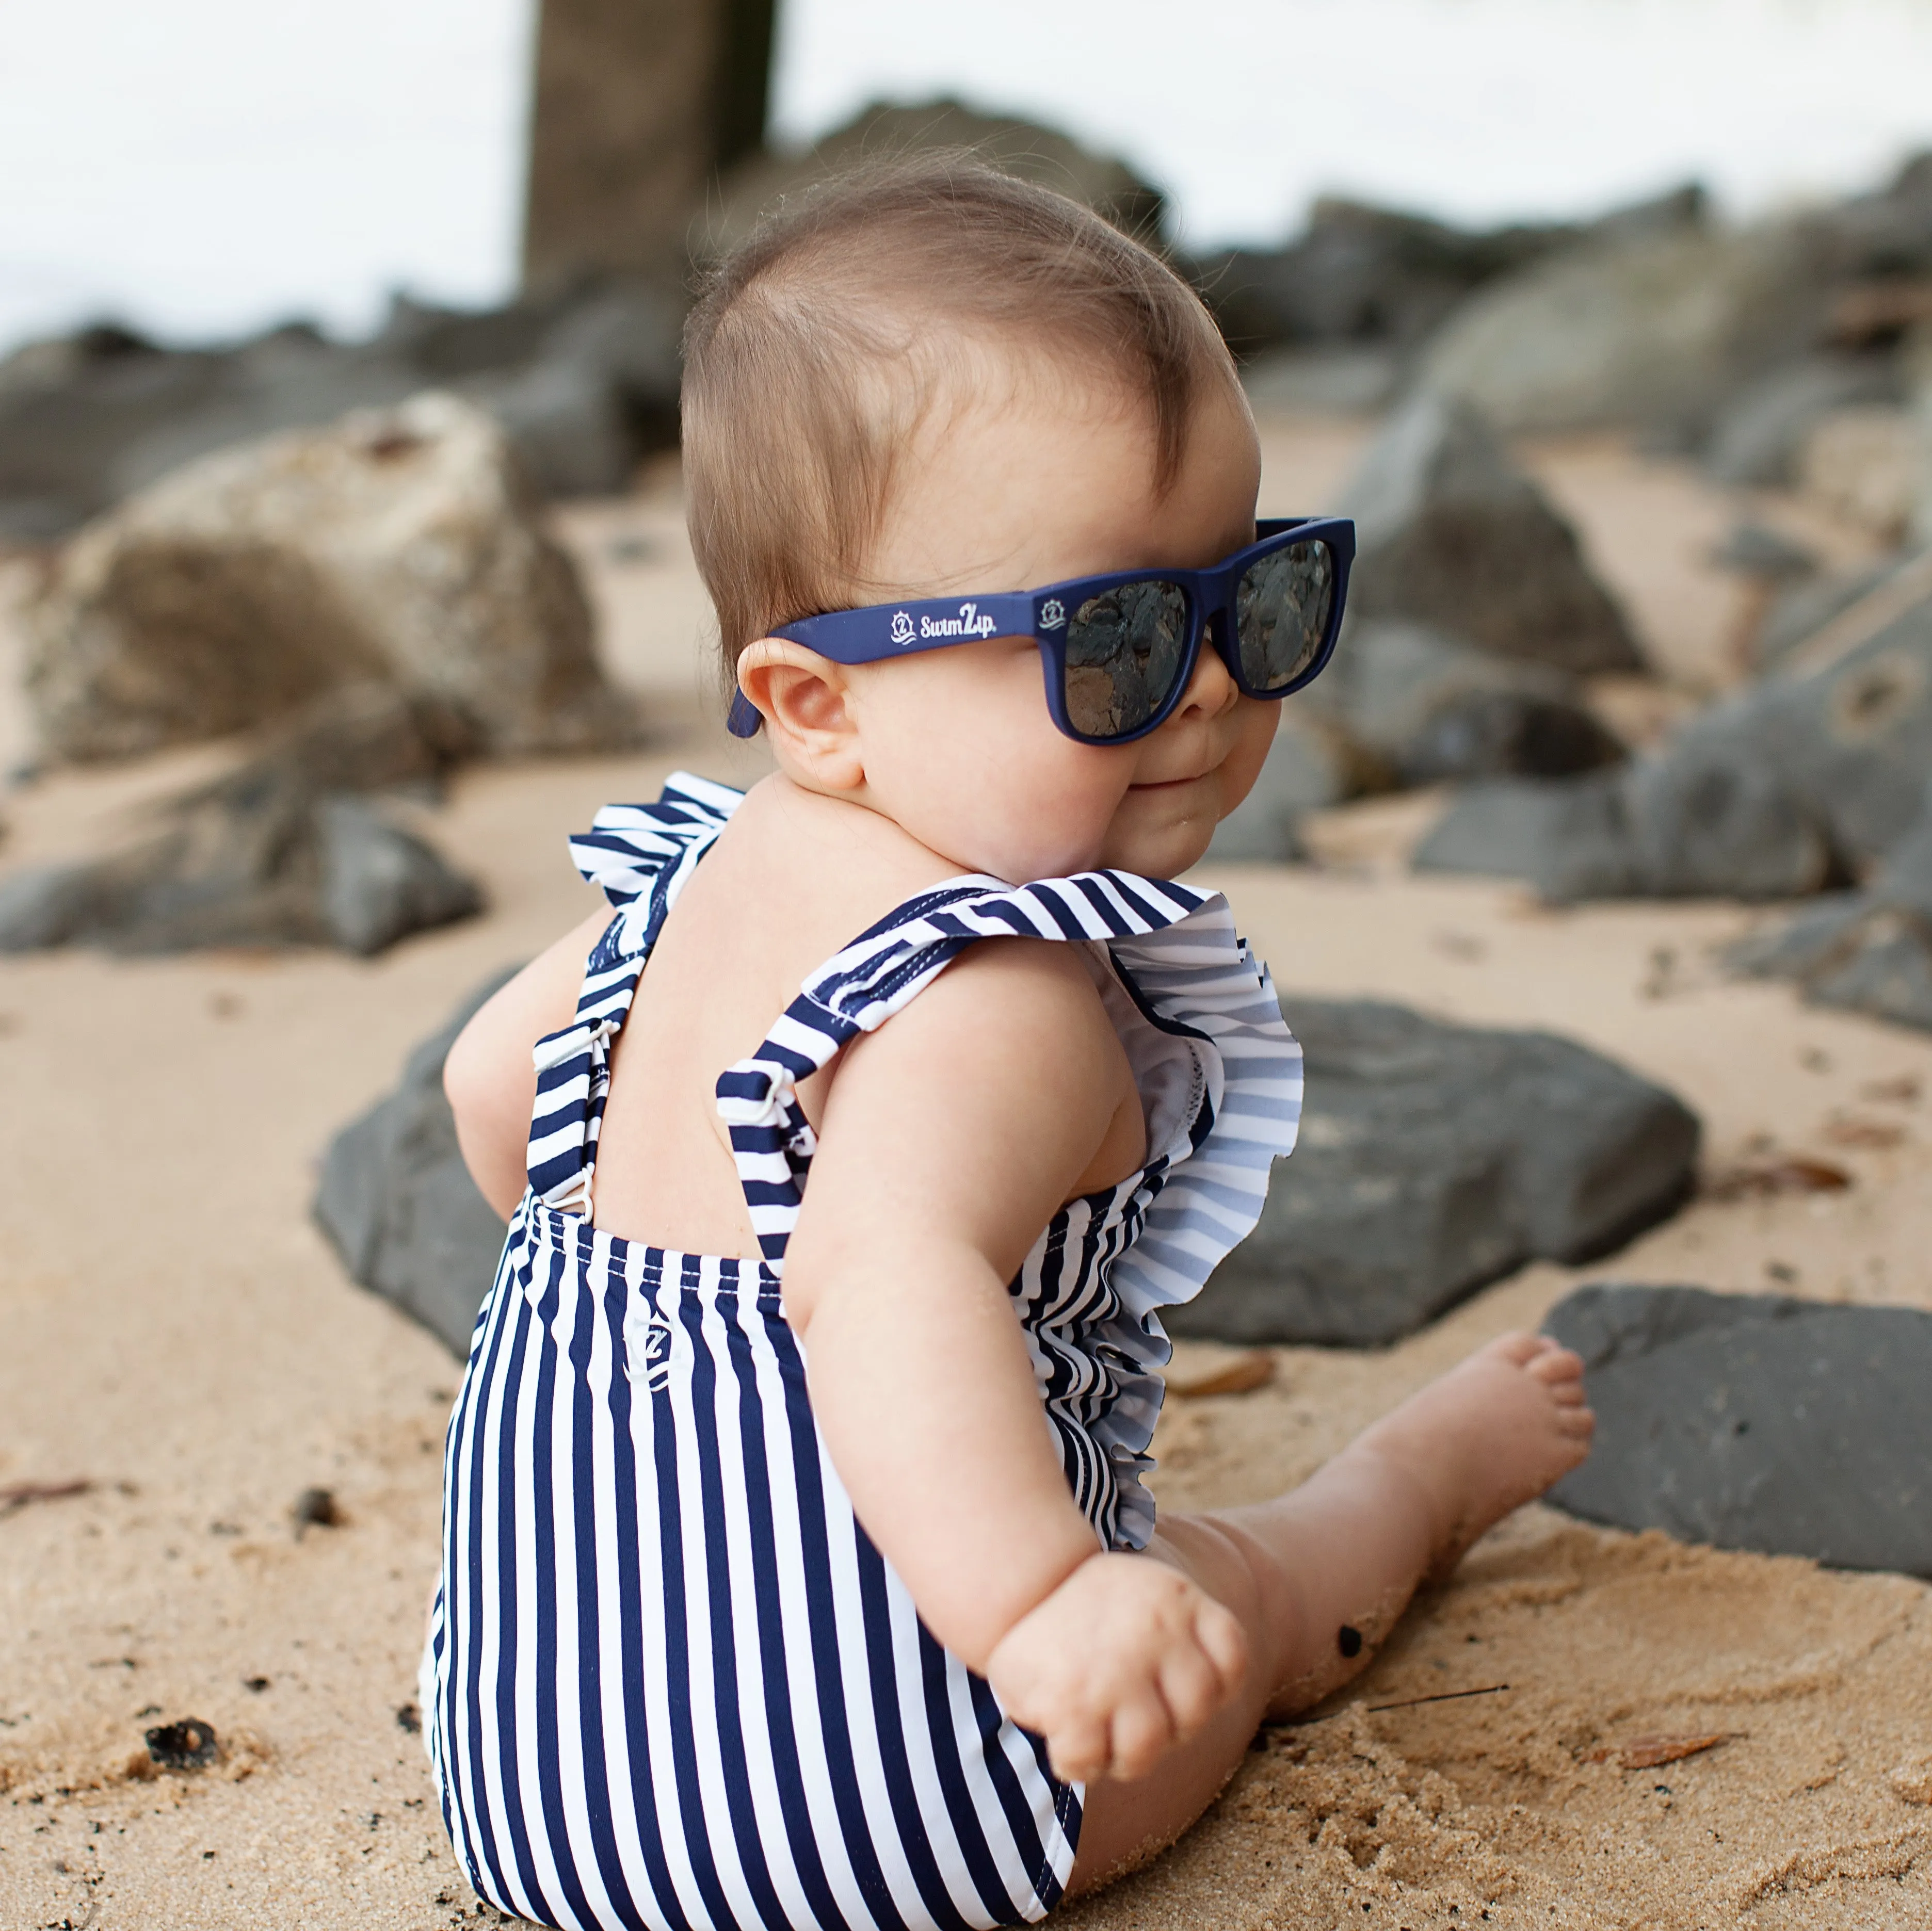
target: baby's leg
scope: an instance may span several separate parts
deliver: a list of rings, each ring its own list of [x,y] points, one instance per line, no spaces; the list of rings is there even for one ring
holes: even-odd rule
[[[1594,1421],[1584,1402],[1579,1357],[1542,1337],[1516,1333],[1494,1342],[1376,1424],[1300,1487],[1264,1504],[1165,1522],[1149,1552],[1181,1568],[1242,1621],[1252,1657],[1244,1689],[1204,1729],[1141,1781],[1090,1785],[1070,1894],[1108,1881],[1174,1840],[1214,1798],[1242,1758],[1261,1720],[1310,1707],[1366,1667],[1420,1582],[1449,1570],[1478,1536],[1583,1460]]]

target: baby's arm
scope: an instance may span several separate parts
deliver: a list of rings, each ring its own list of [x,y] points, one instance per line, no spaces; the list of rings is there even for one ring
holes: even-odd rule
[[[611,911],[604,905],[525,967],[489,999],[464,1027],[446,1057],[443,1076],[464,1161],[490,1207],[507,1220],[526,1187],[527,1143],[536,1087],[532,1048],[538,1039],[572,1024],[589,953],[611,920]]]
[[[1072,1504],[1006,1288],[1042,1227],[1086,1177],[1124,1105],[1137,1105],[1118,1039],[1079,961],[1047,941],[982,943],[878,1033],[854,1043],[831,1087],[803,1210],[788,1252],[785,1306],[807,1353],[814,1412],[861,1522],[904,1580],[928,1627],[968,1666],[990,1676],[1015,1718],[1046,1732],[1057,1770],[1065,1777],[1136,1776],[1206,1720],[1239,1684],[1245,1657],[1234,1619],[1175,1570],[1142,1557],[1100,1554],[1091,1526]]]

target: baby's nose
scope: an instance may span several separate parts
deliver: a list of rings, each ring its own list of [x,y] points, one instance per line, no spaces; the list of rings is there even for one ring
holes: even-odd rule
[[[1189,683],[1169,721],[1183,718],[1219,716],[1238,701],[1239,690],[1211,640],[1204,637]]]

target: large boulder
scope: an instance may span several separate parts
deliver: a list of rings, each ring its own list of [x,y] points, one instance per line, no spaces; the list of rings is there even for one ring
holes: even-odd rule
[[[1901,376],[1895,359],[1889,356],[1808,354],[1776,365],[1743,387],[1725,403],[1715,418],[1703,460],[1716,480],[1736,487],[1784,487],[1792,485],[1808,440],[1820,421],[1834,411],[1852,406],[1895,403],[1901,399]]]
[[[1918,821],[1932,759],[1932,595],[1897,611],[1912,586],[1902,574],[1834,619],[1834,631],[1792,652],[1790,670],[1692,719],[1658,753],[1616,772],[1540,785],[1525,781],[1474,788],[1457,800],[1414,854],[1418,869],[1522,876],[1553,902],[1616,897],[1716,896],[1760,900],[1805,895],[1859,877],[1902,840]]]
[[[1303,815],[1366,793],[1432,783],[1521,775],[1548,778],[1597,769],[1622,760],[1624,748],[1588,709],[1574,679],[1551,667],[1499,658],[1418,623],[1372,621],[1352,625],[1324,676],[1284,709],[1274,746],[1250,794],[1216,831],[1210,855],[1228,860],[1290,860],[1301,854],[1296,824]]]
[[[511,976],[506,970],[475,989],[437,1031],[412,1051],[396,1089],[336,1134],[326,1153],[312,1212],[352,1279],[430,1330],[460,1357],[467,1354],[480,1304],[492,1284],[506,1226],[478,1191],[463,1161],[441,1076],[448,1051],[473,1012]]]
[[[1829,232],[1846,273],[1864,278],[1888,278],[1932,274],[1932,150],[1909,157],[1885,187],[1852,197],[1820,212],[1814,220]]]
[[[1806,1557],[1834,1567],[1932,1576],[1932,1314],[1906,1308],[1822,1305],[1786,1297],[1720,1294],[1694,1288],[1597,1284],[1576,1290],[1550,1312],[1544,1331],[1581,1354],[1597,1426],[1590,1458],[1550,1491],[1548,1501],[1588,1520],[1726,1548]]]
[[[1726,961],[1740,974],[1795,981],[1810,1003],[1847,1010],[1932,1031],[1932,793],[1917,829],[1897,846],[1865,888],[1826,897],[1775,926],[1750,935],[1729,949]]]
[[[91,526],[70,545],[24,614],[30,642],[27,687],[46,751],[80,760],[122,755],[261,724],[345,684],[382,679],[460,719],[480,751],[506,753],[604,748],[635,742],[634,707],[606,681],[593,652],[590,611],[573,564],[537,523],[535,506],[500,430],[482,409],[449,395],[429,393],[392,409],[357,412],[327,430],[293,433],[206,457],[170,476]]]
[[[1231,343],[1241,352],[1280,344],[1369,340],[1408,346],[1418,343],[1475,288],[1574,239],[1580,231],[1569,226],[1522,225],[1483,233],[1462,230],[1424,216],[1324,196],[1312,205],[1305,232],[1286,247],[1274,250],[1240,249],[1207,256],[1197,265],[1204,291]]]
[[[1508,434],[1630,425],[1700,440],[1726,402],[1762,372],[1808,349],[1820,334],[1830,298],[1833,248],[1814,226],[1791,221],[1734,233],[1706,225],[1622,234],[1547,258],[1478,292],[1446,325],[1429,348],[1418,379],[1428,391],[1471,403]]]
[[[680,333],[688,296],[681,277],[667,274],[588,281],[490,310],[452,310],[398,298],[385,326],[366,343],[337,343],[305,324],[289,325],[236,346],[166,350],[115,325],[93,326],[67,338],[30,343],[0,362],[0,536],[39,541],[61,536],[177,468],[213,451],[290,429],[326,424],[355,408],[392,406],[428,387],[455,390],[484,405],[498,419],[535,487],[547,495],[621,491],[644,454],[675,444]]]
[[[1621,760],[1623,748],[1588,709],[1574,679],[1550,665],[1495,655],[1421,623],[1366,620],[1353,624],[1327,672],[1301,701],[1348,735],[1358,765],[1394,787],[1510,775],[1555,777],[1594,769]]]
[[[0,953],[82,944],[124,953],[153,953],[232,946],[326,946],[370,956],[415,931],[444,925],[481,910],[482,892],[374,794],[434,784],[447,760],[441,720],[378,687],[330,698],[231,773],[158,808],[156,830],[107,856],[19,874],[0,882]]]
[[[1621,611],[1586,565],[1576,534],[1474,412],[1454,401],[1425,393],[1404,407],[1383,427],[1335,508],[1357,522],[1358,550],[1349,595],[1353,619],[1405,618],[1432,625],[1502,657],[1541,663],[1575,673],[1636,670],[1642,661]]]
[[[1801,647],[1882,585],[1894,580],[1910,563],[1894,556],[1877,562],[1791,580],[1770,600],[1750,645],[1755,666],[1760,670],[1778,669]]]
[[[1549,1034],[1456,1027],[1381,1002],[1309,1000],[1288,997],[1282,1006],[1305,1052],[1305,1099],[1295,1154],[1277,1168],[1259,1225],[1219,1268],[1201,1296],[1166,1317],[1175,1333],[1247,1343],[1386,1344],[1414,1330],[1484,1284],[1538,1257],[1575,1263],[1605,1253],[1674,1211],[1690,1191],[1700,1138],[1697,1118],[1672,1094],[1583,1047]]]
[[[1279,249],[1238,249],[1205,256],[1194,265],[1200,286],[1231,343],[1243,355],[1282,344],[1384,343],[1400,352],[1414,349],[1475,289],[1588,238],[1674,229],[1701,218],[1702,191],[1692,185],[1610,214],[1596,223],[1516,223],[1490,230],[1465,230],[1423,215],[1327,196],[1313,203],[1304,233]]]

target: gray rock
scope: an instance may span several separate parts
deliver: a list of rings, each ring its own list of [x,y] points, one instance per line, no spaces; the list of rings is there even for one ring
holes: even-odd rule
[[[628,487],[640,457],[676,445],[685,290],[668,280],[639,277],[590,283],[568,299],[538,310],[542,327],[524,358],[460,375],[454,387],[488,409],[505,432],[523,469],[542,495],[559,496],[620,493]],[[458,360],[450,345],[436,359]]]
[[[1835,409],[1871,403],[1896,403],[1903,398],[1899,373],[1893,358],[1883,356],[1807,355],[1772,368],[1739,390],[1718,414],[1705,454],[1706,466],[1718,481],[1736,487],[1786,487],[1793,482],[1796,465],[1808,433],[1823,416]]]
[[[1795,773],[1762,761],[1750,713],[1701,719],[1682,733],[1667,756],[1638,760],[1622,775],[1619,787],[1630,844],[1630,867],[1641,895],[1664,898],[1728,897],[1756,901],[1803,896],[1819,891],[1838,873],[1828,821],[1813,808]]]
[[[207,456],[137,496],[71,542],[24,613],[30,642],[27,685],[44,748],[70,760],[118,756],[271,722],[326,691],[382,679],[461,718],[478,749],[503,753],[609,748],[637,741],[635,709],[604,679],[594,652],[590,608],[571,559],[546,534],[502,433],[482,410],[452,396],[427,393],[394,409],[357,413],[326,431],[300,431]]]
[[[1865,888],[1833,895],[1779,925],[1750,935],[1729,949],[1726,963],[1744,976],[1794,980],[1809,1002],[1932,1030],[1932,804],[1916,830],[1899,844]]]
[[[365,799],[336,794],[317,799],[314,814],[319,871],[317,901],[332,942],[342,949],[365,957],[376,955],[405,936],[473,915],[482,909],[482,894],[473,882],[457,873],[426,843],[394,825]]]
[[[543,496],[619,495],[629,485],[634,457],[618,395],[599,371],[573,363],[544,361],[524,370],[496,376],[471,378],[461,392],[489,412],[515,451],[520,468]]]
[[[1357,414],[1381,410],[1394,395],[1402,376],[1401,363],[1394,353],[1378,346],[1350,346],[1275,349],[1246,364],[1240,370],[1241,383],[1252,407],[1258,413]]]
[[[158,953],[221,946],[329,945],[367,956],[406,935],[474,914],[483,902],[474,883],[451,869],[428,844],[358,790],[416,786],[434,781],[444,760],[434,740],[436,720],[419,721],[392,692],[362,690],[333,700],[228,776],[160,808],[158,832],[107,856],[0,880],[0,953],[82,944],[125,953]]]
[[[506,1225],[483,1198],[464,1165],[442,1079],[444,1062],[457,1035],[478,1008],[512,975],[507,970],[475,990],[437,1032],[412,1051],[396,1090],[336,1135],[325,1157],[313,1213],[353,1279],[426,1327],[460,1357],[467,1353],[480,1303],[491,1285]]]
[[[1771,602],[1752,644],[1752,656],[1760,670],[1774,670],[1797,648],[1894,574],[1899,566],[1894,561],[1888,562],[1846,572],[1834,572],[1813,580],[1796,583],[1784,589]]]
[[[1748,520],[1738,523],[1711,552],[1711,560],[1744,577],[1776,585],[1814,576],[1820,567],[1817,553],[1763,523]]]
[[[1357,748],[1356,764],[1396,787],[1508,775],[1558,776],[1589,770],[1622,760],[1623,748],[1584,706],[1575,680],[1553,667],[1497,657],[1423,625],[1405,621],[1351,622],[1328,671],[1304,697],[1304,705],[1332,720]]]
[[[1694,718],[1659,752],[1612,775],[1465,795],[1417,851],[1421,869],[1482,871],[1526,877],[1551,900],[1620,897],[1721,896],[1756,899],[1802,895],[1849,881],[1884,856],[1917,823],[1932,762],[1932,598],[1924,598],[1828,665],[1804,674],[1801,664]]]
[[[111,501],[109,472],[122,451],[139,436],[206,403],[220,382],[218,358],[206,353],[169,354],[118,326],[103,324],[80,331],[70,339],[27,343],[0,363],[0,535],[33,541],[56,538]]]
[[[1376,342],[1412,350],[1474,289],[1588,237],[1670,230],[1698,220],[1702,207],[1702,192],[1694,186],[1612,214],[1592,226],[1569,223],[1516,224],[1487,231],[1464,230],[1420,215],[1328,196],[1314,203],[1304,233],[1280,250],[1238,250],[1210,255],[1197,264],[1197,278],[1230,341],[1243,353],[1274,345]]]
[[[1905,1308],[1821,1305],[1785,1297],[1719,1294],[1694,1288],[1598,1284],[1577,1289],[1550,1312],[1544,1330],[1582,1354],[1598,1426],[1589,1459],[1556,1486],[1546,1499],[1586,1519],[1726,1548],[1806,1557],[1832,1567],[1932,1576],[1932,1315]]]
[[[1700,1139],[1698,1120],[1675,1096],[1580,1045],[1543,1033],[1485,1030],[1446,1024],[1394,1005],[1287,998],[1283,1009],[1304,1047],[1306,1089],[1300,1139],[1293,1157],[1278,1168],[1260,1225],[1221,1265],[1198,1300],[1171,1312],[1173,1332],[1238,1342],[1380,1345],[1412,1332],[1476,1289],[1535,1257],[1574,1262],[1604,1253],[1672,1212],[1690,1191]]]
[[[355,408],[395,406],[428,387],[452,388],[495,412],[533,485],[548,495],[621,489],[643,455],[675,444],[679,333],[688,296],[679,271],[587,280],[494,310],[451,310],[398,298],[386,326],[368,343],[333,342],[305,323],[289,325],[235,346],[165,351],[114,325],[99,325],[64,340],[30,343],[0,364],[0,535],[40,541],[64,535],[133,492],[212,451],[287,430],[323,425]]]
[[[1884,189],[1850,198],[1814,217],[1833,238],[1843,272],[1852,276],[1889,277],[1932,273],[1932,151],[1923,151],[1908,159]]]
[[[1587,568],[1575,534],[1474,412],[1454,403],[1426,394],[1402,409],[1382,430],[1335,508],[1357,520],[1358,547],[1349,598],[1355,619],[1402,618],[1432,625],[1502,657],[1540,662],[1575,673],[1640,669],[1642,660],[1620,610]]]
[[[1471,785],[1463,789],[1413,853],[1411,864],[1418,871],[1516,877],[1528,881],[1551,903],[1627,896],[1637,892],[1633,851],[1621,782],[1613,775],[1586,778],[1568,783],[1504,781]]]
[[[1418,624],[1374,621],[1349,624],[1328,672],[1285,709],[1270,757],[1247,799],[1219,827],[1210,851],[1217,859],[1287,861],[1300,855],[1294,823],[1303,815],[1361,795],[1404,786],[1523,773],[1546,776],[1590,770],[1622,759],[1624,748],[1585,706],[1574,679],[1549,667],[1498,658]]]
[[[1778,222],[1738,233],[1700,225],[1616,235],[1552,256],[1475,294],[1432,342],[1417,380],[1425,390],[1472,404],[1507,434],[1630,424],[1701,439],[1728,400],[1756,377],[1808,349],[1820,334],[1830,299],[1834,250],[1828,239],[1803,222]]]

